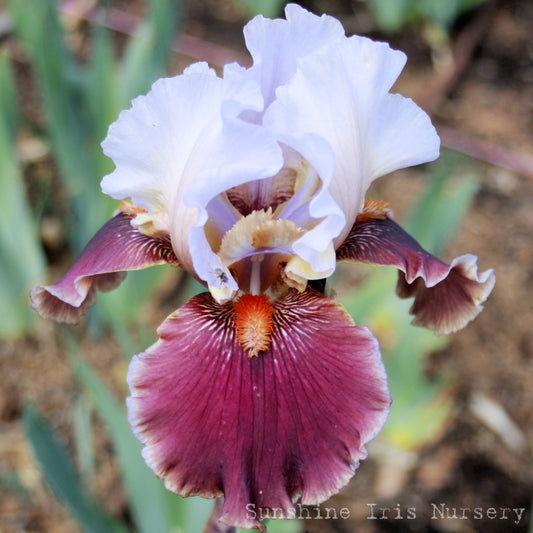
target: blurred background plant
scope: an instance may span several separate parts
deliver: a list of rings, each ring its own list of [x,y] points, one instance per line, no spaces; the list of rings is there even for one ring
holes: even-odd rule
[[[487,0],[366,0],[369,9],[372,14],[379,29],[388,33],[398,32],[410,24],[434,24],[448,32],[459,16],[475,8]],[[283,0],[234,0],[238,8],[243,11],[246,15],[253,16],[257,14],[261,14],[267,17],[274,17],[279,15],[287,2]]]
[[[459,16],[479,6],[484,0],[451,0],[447,2],[440,0],[367,0],[370,8],[375,17],[380,29],[386,32],[397,32],[409,24],[419,23],[426,24],[434,24],[448,33]]]
[[[0,337],[12,340],[35,332],[37,316],[29,307],[27,289],[61,273],[116,207],[116,202],[100,193],[99,180],[112,169],[112,162],[104,156],[99,145],[109,126],[136,95],[146,93],[154,80],[165,73],[186,12],[187,2],[160,0],[141,2],[146,11],[128,39],[116,35],[117,19],[112,19],[112,2],[87,2],[88,22],[82,39],[69,30],[69,17],[62,16],[72,5],[51,0],[7,0],[8,32],[12,31],[17,48],[0,46],[0,271]],[[156,268],[130,274],[118,290],[101,296],[81,328],[53,327],[79,386],[70,409],[69,446],[64,446],[64,436],[30,404],[24,410],[25,434],[51,488],[85,532],[200,532],[206,521],[213,503],[199,498],[181,499],[166,491],[141,459],[141,447],[129,429],[124,402],[124,379],[128,358],[153,342],[155,333],[145,319],[161,287],[171,287],[174,306],[202,289],[197,283],[172,269]],[[362,281],[355,287],[346,287],[338,296],[358,324],[369,325],[380,341],[394,401],[389,421],[375,444],[376,453],[390,454],[392,449],[414,454],[441,436],[452,409],[451,376],[428,377],[426,369],[427,354],[444,350],[449,340],[409,325],[408,303],[394,297],[395,271],[362,268]],[[479,187],[479,180],[456,154],[446,151],[440,162],[427,168],[426,185],[414,207],[399,222],[432,253],[441,253],[459,228]],[[387,33],[400,31],[409,25],[430,25],[447,34],[459,16],[481,4],[483,0],[367,0],[368,12],[373,16],[377,30]],[[115,455],[126,503],[114,515],[94,491],[98,448],[95,439],[95,414],[105,427]],[[90,363],[86,345],[103,341],[117,343],[125,358],[117,370],[123,383],[116,391]],[[30,64],[39,96],[38,113],[19,112],[17,79],[11,57]],[[284,0],[232,0],[232,6],[245,19],[259,12],[267,16],[281,15]],[[20,500],[28,497],[21,480],[10,474],[0,479]],[[299,521],[271,521],[268,531],[286,533],[303,530]],[[45,158],[49,165],[42,175],[35,164]],[[342,267],[330,285],[343,284]]]
[[[2,318],[0,325],[0,335],[19,335],[30,328],[36,316],[28,306],[27,291],[37,280],[42,279],[46,271],[46,262],[38,235],[38,219],[31,210],[27,200],[22,174],[17,155],[15,136],[19,118],[15,83],[8,58],[3,53],[0,57],[0,182],[2,193],[0,197],[0,265],[3,281],[0,285],[0,311]],[[13,231],[15,223],[18,231]]]

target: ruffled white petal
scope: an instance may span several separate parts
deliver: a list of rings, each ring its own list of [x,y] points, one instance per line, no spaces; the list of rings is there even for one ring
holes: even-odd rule
[[[313,53],[322,48],[345,39],[344,29],[338,20],[328,15],[317,16],[295,4],[288,4],[285,9],[286,19],[268,19],[258,15],[244,27],[244,34],[247,47],[253,58],[253,67],[245,74],[259,83],[265,102],[265,108],[274,100],[276,88],[288,82],[296,71],[297,61],[301,58]]]
[[[388,92],[405,64],[405,54],[391,49],[387,44],[355,36],[301,59],[294,77],[284,86],[278,88],[276,101],[266,110],[264,123],[295,149],[290,138],[295,139],[304,132],[318,135],[330,145],[335,163],[333,178],[320,173],[320,177],[329,185],[329,194],[342,209],[346,218],[344,229],[335,241],[336,246],[343,240],[361,209],[367,189],[373,179],[391,170],[434,159],[438,154],[439,140],[427,116],[409,100]],[[317,150],[305,156],[316,169],[321,165],[324,155]]]
[[[410,99],[397,94],[388,94],[377,109],[372,131],[368,135],[373,140],[368,155],[371,180],[384,175],[398,169],[434,160],[439,156],[440,141],[437,133],[430,120],[429,116]]]
[[[182,200],[189,207],[196,208],[198,217],[188,236],[188,247],[192,260],[192,266],[197,275],[211,287],[223,289],[222,293],[213,294],[217,301],[222,302],[230,299],[237,290],[237,286],[221,260],[212,252],[203,228],[208,219],[207,207],[211,200],[224,191],[243,183],[276,175],[283,163],[281,149],[276,140],[267,130],[255,125],[245,123],[235,118],[233,106],[223,106],[223,121],[221,130],[215,142],[211,143],[208,150],[204,154],[204,163],[206,167],[189,186]],[[174,225],[172,234],[180,233],[180,220],[174,216]],[[221,277],[220,272],[223,268],[225,275]],[[211,259],[206,260],[206,253]]]
[[[314,134],[296,135],[286,135],[280,134],[279,139],[285,144],[289,145],[310,162],[315,172],[320,178],[320,186],[309,202],[299,208],[298,218],[291,210],[294,202],[290,202],[285,209],[281,211],[280,217],[295,220],[301,225],[311,227],[306,233],[294,243],[293,250],[306,264],[306,273],[311,269],[314,273],[305,279],[316,279],[326,277],[332,274],[335,269],[336,261],[335,254],[331,253],[333,240],[340,234],[346,224],[345,215],[328,190],[334,177],[335,165],[335,156],[329,144],[322,138]],[[296,267],[288,265],[287,269],[294,272],[303,277],[301,268],[297,273]],[[303,217],[302,210],[307,216]],[[299,199],[296,193],[295,200]],[[312,175],[307,180],[311,181]]]
[[[281,150],[271,133],[255,125],[242,122],[236,118],[243,110],[261,111],[263,102],[256,83],[250,82],[237,84],[233,81],[219,78],[204,64],[195,64],[179,76],[156,81],[149,94],[133,100],[131,109],[123,112],[111,127],[103,145],[104,151],[116,164],[116,170],[102,180],[102,190],[116,199],[131,197],[134,203],[146,208],[155,228],[170,232],[173,246],[181,264],[209,284],[216,284],[226,277],[226,272],[221,276],[222,265],[209,246],[203,228],[207,218],[207,205],[218,194],[245,181],[264,178],[277,173],[282,164]]]
[[[131,197],[134,203],[145,208],[151,213],[162,211],[168,212],[176,194],[187,184],[183,176],[198,138],[202,138],[206,124],[218,120],[220,102],[224,95],[223,84],[214,74],[203,65],[196,65],[180,76],[158,80],[146,96],[141,96],[133,100],[131,109],[122,112],[117,120],[109,129],[108,135],[102,144],[104,153],[115,161],[116,169],[102,180],[102,191],[117,199]]]

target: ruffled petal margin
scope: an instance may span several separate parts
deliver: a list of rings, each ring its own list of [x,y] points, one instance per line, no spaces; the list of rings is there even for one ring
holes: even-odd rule
[[[127,377],[132,396],[128,398],[129,419],[136,435],[145,446],[143,456],[168,489],[182,496],[225,497],[220,521],[230,526],[267,530],[260,520],[267,517],[290,517],[294,511],[293,502],[300,496],[303,505],[319,504],[346,485],[360,462],[367,454],[364,445],[378,433],[387,418],[390,401],[385,374],[376,340],[367,328],[356,326],[344,309],[332,300],[309,288],[304,294],[294,290],[272,303],[274,309],[270,348],[255,357],[249,357],[237,340],[234,327],[235,314],[232,302],[218,305],[208,293],[197,295],[165,321],[158,331],[160,340],[145,352],[134,357]]]
[[[169,239],[151,237],[140,232],[138,228],[131,224],[132,215],[120,211],[102,226],[89,242],[71,268],[57,283],[47,286],[38,286],[29,293],[33,306],[43,318],[50,318],[67,323],[77,323],[87,308],[96,302],[96,290],[107,291],[114,289],[122,282],[128,270],[136,270],[164,263],[179,265]]]
[[[441,261],[423,249],[420,244],[390,218],[384,217],[379,219],[373,218],[355,223],[349,235],[337,251],[337,259],[359,262],[394,266],[400,270],[396,291],[401,298],[415,297],[410,313],[414,315],[413,324],[431,329],[438,335],[454,332],[462,328],[476,316],[483,308],[482,304],[491,292],[495,282],[495,275],[492,269],[478,274],[475,255],[465,255],[454,259],[450,265]]]

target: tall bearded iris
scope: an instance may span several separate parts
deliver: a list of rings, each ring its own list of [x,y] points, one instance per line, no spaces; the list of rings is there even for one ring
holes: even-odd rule
[[[253,19],[243,31],[254,62],[248,70],[234,64],[226,66],[221,78],[203,63],[194,64],[181,75],[157,81],[148,95],[135,99],[130,110],[122,112],[103,143],[104,152],[115,161],[116,170],[102,180],[103,192],[122,201],[115,215],[94,236],[70,271],[58,283],[32,290],[33,305],[43,316],[74,323],[94,301],[96,289],[109,290],[122,281],[124,272],[166,262],[185,269],[208,288],[168,317],[158,330],[159,341],[133,359],[129,371],[129,417],[133,430],[144,445],[144,459],[170,490],[183,496],[225,497],[220,519],[228,525],[266,530],[249,509],[289,514],[296,498],[307,504],[321,503],[346,484],[366,454],[365,444],[379,432],[387,416],[390,400],[385,375],[376,340],[367,328],[356,326],[344,309],[317,289],[334,271],[337,260],[396,266],[399,270],[398,295],[413,298],[414,323],[442,334],[460,329],[477,314],[495,282],[492,270],[478,274],[474,255],[461,256],[448,265],[427,253],[394,222],[385,203],[364,199],[372,180],[396,169],[436,159],[440,141],[427,115],[410,100],[389,92],[405,63],[405,54],[363,37],[346,37],[339,21],[327,16],[318,17],[295,5],[286,6],[286,20]]]

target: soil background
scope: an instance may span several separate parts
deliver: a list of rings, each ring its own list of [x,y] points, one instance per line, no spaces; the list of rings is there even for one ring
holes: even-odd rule
[[[445,67],[450,48],[433,49],[420,26],[413,26],[393,36],[378,33],[364,3],[338,0],[301,3],[315,12],[332,14],[342,21],[348,33],[366,33],[408,53],[408,64],[395,89],[429,110],[442,135],[443,143],[478,157],[464,161],[481,181],[481,187],[458,235],[445,252],[443,259],[449,260],[464,253],[476,254],[481,269],[495,268],[497,283],[481,315],[465,329],[453,335],[446,349],[427,358],[428,373],[452,375],[453,413],[438,439],[421,449],[384,461],[380,454],[370,455],[346,489],[323,505],[351,511],[349,520],[306,520],[306,530],[314,533],[347,532],[530,532],[533,472],[533,162],[533,2],[522,0],[491,2],[459,19],[451,34],[451,51],[455,47],[457,72]],[[78,532],[78,526],[59,504],[43,480],[24,438],[21,416],[24,404],[33,401],[71,446],[70,407],[79,391],[71,376],[68,360],[61,348],[62,329],[43,321],[34,332],[21,339],[0,340],[0,532]],[[175,55],[170,71],[175,73],[195,58],[211,61],[230,60],[244,53],[241,29],[246,18],[229,2],[200,0],[189,3],[183,28],[182,52]],[[111,512],[128,515],[110,444],[98,420],[94,437],[98,452],[97,474],[93,488]],[[395,213],[401,216],[417,198],[424,184],[424,173],[418,169],[398,172],[376,184],[380,197],[392,199]],[[90,359],[120,394],[124,394],[125,362],[112,338],[86,346]],[[27,112],[40,119],[38,91],[28,65],[20,64],[19,74],[25,81],[20,92]],[[150,319],[156,326],[177,304],[162,298]],[[60,248],[50,256],[52,270],[64,268],[72,259],[68,250]],[[110,1],[117,8],[141,16],[145,7],[143,2]],[[450,519],[432,519],[434,503],[451,509]],[[486,421],[473,406],[479,397],[490,400]],[[525,509],[518,522],[513,509]],[[41,164],[54,170],[53,160]],[[8,30],[1,39],[14,39]]]

